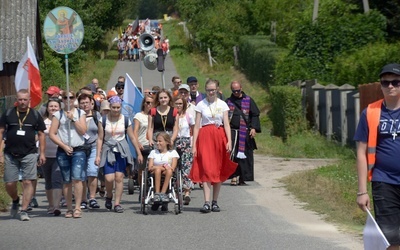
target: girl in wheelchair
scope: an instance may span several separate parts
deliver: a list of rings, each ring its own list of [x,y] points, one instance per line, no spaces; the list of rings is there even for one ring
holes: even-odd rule
[[[165,203],[169,202],[168,194],[166,193],[168,189],[170,180],[176,168],[179,157],[177,151],[173,150],[173,146],[171,143],[171,138],[169,134],[165,132],[160,132],[156,138],[156,144],[157,148],[151,151],[148,157],[148,168],[149,172],[154,174],[154,183],[155,187],[154,202],[157,203],[161,202]],[[164,174],[164,182],[161,188],[161,178]]]

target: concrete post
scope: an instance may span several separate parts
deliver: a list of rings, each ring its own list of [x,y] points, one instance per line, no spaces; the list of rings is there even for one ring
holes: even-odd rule
[[[348,127],[347,108],[347,94],[354,90],[355,88],[354,86],[347,84],[345,84],[339,87],[340,95],[340,104],[341,130],[342,131],[341,136],[341,145],[344,146],[347,144],[348,138]]]

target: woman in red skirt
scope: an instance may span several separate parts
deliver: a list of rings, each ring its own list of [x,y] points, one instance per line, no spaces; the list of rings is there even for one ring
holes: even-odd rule
[[[217,201],[222,182],[228,179],[231,174],[236,170],[237,164],[230,160],[231,142],[231,135],[228,114],[229,107],[225,102],[217,97],[217,85],[214,80],[210,79],[205,83],[205,88],[207,97],[197,104],[195,108],[196,114],[195,124],[193,134],[193,147],[192,149],[194,160],[189,178],[194,182],[202,182],[205,203],[199,211],[203,213],[216,212],[220,211]],[[213,198],[211,203],[211,186],[213,185]]]

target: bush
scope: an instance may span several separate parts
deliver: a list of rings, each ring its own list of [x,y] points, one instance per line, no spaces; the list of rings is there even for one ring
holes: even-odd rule
[[[360,84],[363,84],[378,81],[380,70],[386,64],[395,62],[400,64],[400,43],[393,44],[379,43],[373,43],[365,46],[353,53],[344,53],[336,58],[332,68],[334,78],[333,82],[337,85],[348,84],[352,85],[356,87]]]
[[[260,83],[264,86],[268,88],[272,85],[272,81],[274,77],[274,70],[277,59],[279,55],[283,53],[284,50],[280,48],[274,43],[270,42],[268,36],[244,36],[239,41],[239,64],[242,69],[245,73],[247,78],[251,81]]]
[[[270,90],[270,95],[271,107],[270,116],[273,126],[273,134],[282,137],[284,142],[290,136],[305,131],[307,128],[307,123],[304,115],[302,110],[301,99],[301,95],[300,91],[297,87],[289,86],[273,86]]]
[[[317,20],[313,23],[310,19],[312,9],[307,10],[299,23],[294,34],[294,40],[290,47],[290,53],[287,55],[288,59],[281,60],[278,67],[282,69],[291,69],[293,61],[301,60],[296,66],[301,66],[301,71],[296,67],[296,71],[291,74],[292,79],[288,77],[288,70],[282,72],[276,71],[278,82],[285,78],[287,82],[302,79],[306,76],[311,76],[318,79],[323,82],[332,82],[335,77],[332,70],[332,65],[336,57],[345,52],[350,52],[355,50],[370,43],[378,41],[384,41],[386,22],[384,16],[377,11],[371,10],[368,14],[360,13],[353,13],[358,8],[354,5],[344,3],[339,0],[321,2],[319,15]]]

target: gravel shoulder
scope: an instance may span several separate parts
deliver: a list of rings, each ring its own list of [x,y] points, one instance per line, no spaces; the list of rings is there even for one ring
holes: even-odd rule
[[[255,155],[255,181],[261,186],[245,190],[256,197],[256,203],[261,206],[265,207],[278,216],[279,216],[299,227],[305,234],[312,236],[328,239],[335,242],[339,242],[341,246],[350,249],[363,249],[362,238],[343,232],[336,226],[325,222],[321,216],[312,211],[304,210],[303,204],[291,195],[278,180],[286,176],[298,171],[313,169],[322,166],[334,161],[325,159],[292,159],[271,157],[260,155]]]

